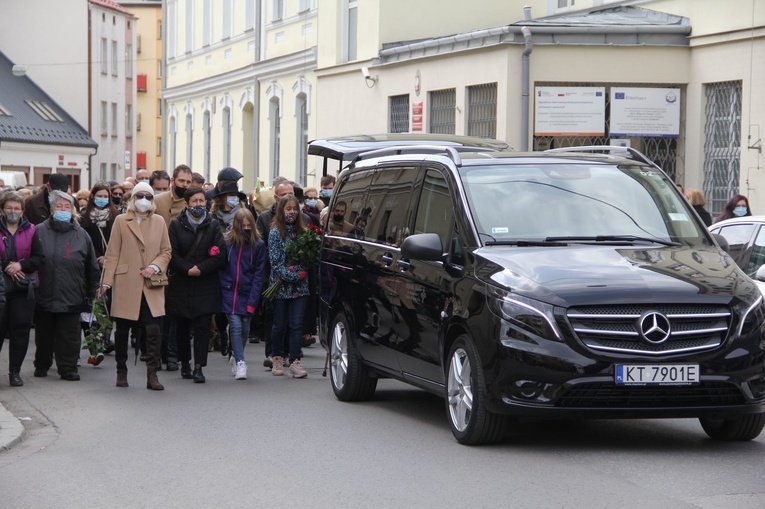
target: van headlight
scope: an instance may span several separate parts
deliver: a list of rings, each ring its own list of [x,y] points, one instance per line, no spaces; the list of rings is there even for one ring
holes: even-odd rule
[[[493,314],[506,321],[515,329],[523,334],[531,336],[535,339],[543,339],[564,341],[561,333],[555,322],[553,312],[553,306],[549,304],[524,297],[493,286],[487,285],[487,297],[489,308]]]
[[[765,320],[765,305],[762,294],[753,303],[742,312],[739,324],[737,328],[737,337],[747,337],[753,333],[762,325]]]

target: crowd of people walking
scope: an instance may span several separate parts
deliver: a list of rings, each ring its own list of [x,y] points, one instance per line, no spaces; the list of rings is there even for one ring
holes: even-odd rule
[[[293,378],[305,378],[308,374],[302,363],[302,347],[315,343],[316,305],[308,305],[316,269],[286,262],[287,245],[310,224],[319,225],[323,203],[316,188],[303,189],[279,176],[270,192],[255,191],[248,197],[237,187],[242,174],[232,167],[220,170],[216,185],[205,185],[204,178],[180,164],[171,175],[163,171],[150,173],[142,170],[124,182],[100,182],[73,195],[67,176],[54,172],[38,192],[25,196],[11,189],[0,190],[0,260],[3,273],[0,283],[0,346],[8,338],[10,386],[23,387],[22,366],[27,354],[32,327],[35,340],[34,377],[47,377],[53,365],[62,380],[80,381],[80,349],[91,333],[108,323],[103,342],[86,341],[91,353],[88,364],[98,365],[113,350],[116,363],[116,387],[129,388],[128,367],[131,346],[145,363],[147,390],[164,390],[157,373],[180,371],[181,378],[205,384],[204,368],[214,344],[230,361],[234,380],[247,379],[246,343],[265,341],[266,357],[262,364],[276,376],[283,375],[286,367]],[[282,285],[272,300],[262,298],[264,289],[278,279]],[[324,179],[321,190],[327,198],[335,181]]]

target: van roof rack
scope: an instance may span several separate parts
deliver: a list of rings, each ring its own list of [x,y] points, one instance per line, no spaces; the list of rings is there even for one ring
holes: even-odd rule
[[[349,165],[350,167],[359,161],[376,157],[380,157],[388,155],[419,154],[425,155],[432,154],[446,155],[453,161],[456,166],[462,166],[462,159],[459,152],[495,152],[495,150],[487,148],[472,147],[452,146],[430,145],[425,144],[421,145],[405,145],[381,148],[361,153],[355,156]]]
[[[605,153],[622,156],[630,159],[648,164],[658,169],[662,169],[659,166],[639,151],[631,147],[603,145],[597,145],[595,146],[583,146],[559,148],[545,150],[545,152],[555,153],[578,152]]]

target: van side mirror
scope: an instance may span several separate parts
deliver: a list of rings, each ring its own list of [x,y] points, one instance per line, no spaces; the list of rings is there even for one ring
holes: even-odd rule
[[[400,247],[403,257],[410,259],[428,261],[443,261],[443,247],[439,235],[434,233],[424,233],[411,235],[405,238]]]
[[[719,245],[726,253],[730,254],[730,249],[729,244],[725,237],[719,234],[715,233],[711,234],[715,240]]]

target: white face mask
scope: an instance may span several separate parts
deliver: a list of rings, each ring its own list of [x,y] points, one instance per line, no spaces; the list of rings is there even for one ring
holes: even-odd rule
[[[240,203],[239,198],[238,196],[228,196],[226,199],[227,204],[231,207],[235,207]]]
[[[135,206],[137,210],[141,212],[145,212],[149,210],[151,207],[152,202],[144,198],[135,201]]]

